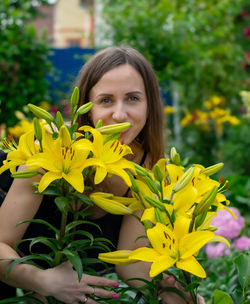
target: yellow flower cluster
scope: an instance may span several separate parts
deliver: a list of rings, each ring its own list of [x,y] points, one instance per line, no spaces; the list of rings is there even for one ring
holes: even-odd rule
[[[0,174],[6,170],[10,169],[13,177],[20,178],[26,178],[41,174],[42,176],[38,184],[38,191],[42,193],[52,182],[62,179],[68,183],[72,188],[81,193],[84,191],[84,181],[83,170],[91,166],[94,170],[94,184],[100,184],[108,174],[120,176],[128,186],[132,185],[128,174],[125,169],[130,169],[131,172],[135,173],[134,164],[123,157],[132,152],[129,146],[122,145],[113,133],[119,136],[120,132],[129,127],[129,123],[100,128],[100,131],[94,128],[88,126],[84,126],[75,131],[64,124],[62,116],[58,113],[56,119],[49,113],[45,110],[30,103],[29,108],[40,120],[34,118],[33,123],[29,126],[28,131],[21,135],[18,146],[13,139],[4,139],[2,145],[8,153],[7,158],[0,169]],[[77,109],[74,114],[74,122],[78,115],[88,111],[91,107],[93,103],[88,103]],[[27,165],[27,170],[16,172],[16,168],[21,165]],[[88,138],[83,134],[88,134]],[[102,130],[105,135],[101,134]]]
[[[202,104],[206,110],[202,111],[198,109],[191,113],[187,112],[181,122],[181,127],[185,127],[192,124],[199,127],[205,131],[209,131],[211,128],[211,126],[214,126],[216,131],[218,135],[223,135],[223,127],[225,123],[229,123],[231,125],[236,125],[240,124],[240,120],[235,116],[231,115],[229,110],[224,108],[225,104],[225,98],[223,97],[214,96],[207,100]]]
[[[174,265],[178,268],[191,273],[202,278],[206,277],[205,271],[195,257],[199,251],[206,243],[218,241],[222,242],[229,246],[229,243],[224,237],[216,236],[213,231],[217,228],[210,226],[211,220],[216,214],[217,210],[225,209],[232,214],[231,210],[226,206],[230,203],[222,193],[225,189],[227,185],[226,181],[219,181],[213,180],[210,176],[216,173],[223,167],[222,163],[217,164],[207,168],[197,164],[191,166],[187,171],[180,163],[180,157],[174,148],[171,153],[171,161],[168,159],[160,159],[151,171],[135,165],[137,174],[136,179],[131,176],[132,182],[131,190],[132,192],[132,198],[128,198],[123,202],[123,198],[113,197],[103,193],[96,193],[91,196],[94,203],[99,201],[99,206],[105,205],[106,211],[114,210],[116,202],[120,209],[124,204],[124,209],[131,211],[142,210],[142,214],[140,220],[145,226],[146,233],[151,246],[149,247],[138,248],[132,251],[121,251],[102,253],[98,256],[102,260],[111,263],[119,264],[134,263],[140,260],[152,263],[149,276],[154,277],[168,269]]]

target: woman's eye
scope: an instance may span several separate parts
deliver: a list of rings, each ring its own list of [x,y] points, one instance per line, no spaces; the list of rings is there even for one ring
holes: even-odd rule
[[[132,101],[138,101],[140,99],[136,96],[130,96],[128,99]]]
[[[100,100],[100,103],[105,104],[107,104],[111,102],[112,101],[108,98],[104,98]]]

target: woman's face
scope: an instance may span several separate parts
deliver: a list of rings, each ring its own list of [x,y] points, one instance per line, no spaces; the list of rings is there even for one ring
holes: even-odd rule
[[[90,91],[89,97],[93,104],[90,115],[94,125],[100,120],[102,120],[104,126],[107,125],[128,122],[131,124],[130,128],[122,132],[119,140],[123,143],[130,145],[144,127],[147,117],[147,99],[143,79],[137,70],[128,64],[124,64],[109,71],[102,76],[102,77]]]

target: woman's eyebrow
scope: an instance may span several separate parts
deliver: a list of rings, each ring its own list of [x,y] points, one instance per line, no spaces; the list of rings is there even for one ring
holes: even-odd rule
[[[132,92],[127,92],[126,95],[135,94],[145,95],[144,94],[144,93],[140,91],[130,91]]]

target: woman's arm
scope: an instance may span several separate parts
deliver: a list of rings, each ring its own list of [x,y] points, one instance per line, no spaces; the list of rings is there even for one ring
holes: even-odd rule
[[[0,260],[0,280],[10,285],[27,290],[31,290],[43,296],[53,296],[57,299],[66,303],[70,303],[74,304],[80,301],[84,302],[87,297],[95,292],[95,295],[102,297],[116,297],[115,292],[105,290],[101,288],[93,288],[93,286],[102,287],[102,286],[113,287],[117,286],[116,282],[105,278],[87,275],[83,275],[81,282],[78,282],[77,273],[73,270],[72,265],[68,262],[53,268],[45,270],[40,269],[32,265],[24,264],[20,264],[15,266],[7,278],[6,274],[11,261]],[[19,256],[14,249],[15,244],[22,238],[29,224],[16,225],[21,221],[32,219],[35,215],[40,206],[42,199],[42,195],[34,194],[31,184],[37,179],[15,179],[0,209],[0,259],[19,258]],[[87,304],[93,304],[98,303],[90,298]]]

